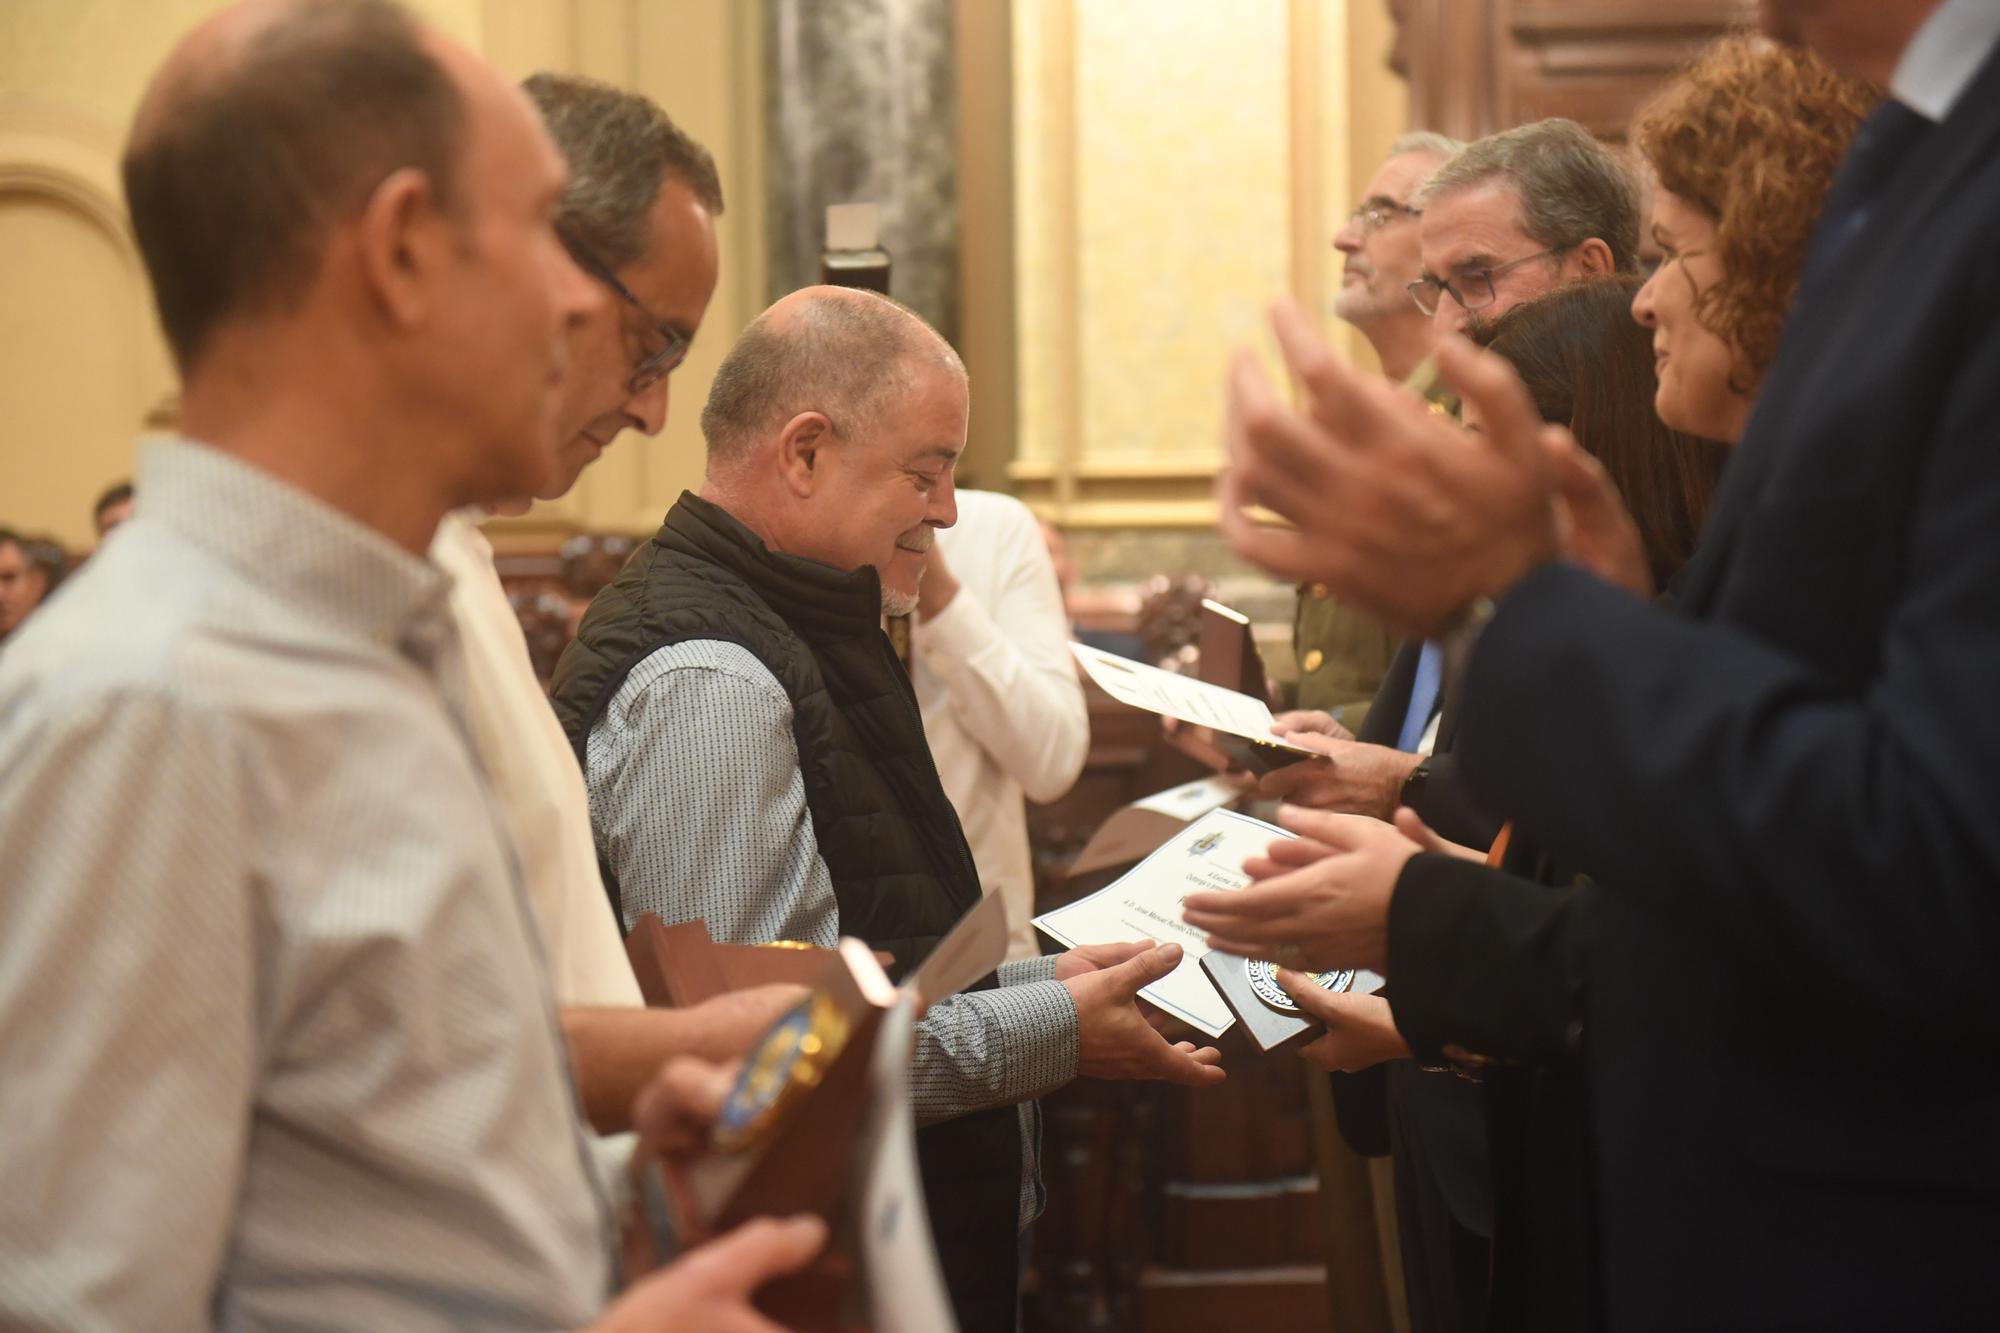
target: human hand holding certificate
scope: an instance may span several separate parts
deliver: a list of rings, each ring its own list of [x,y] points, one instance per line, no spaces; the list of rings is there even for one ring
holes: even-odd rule
[[[1144,938],[1183,946],[1183,958],[1172,973],[1139,992],[1146,1000],[1210,1037],[1220,1037],[1235,1021],[1229,1008],[1201,970],[1200,959],[1207,954],[1206,934],[1187,925],[1182,918],[1181,899],[1195,890],[1239,890],[1249,882],[1241,867],[1246,857],[1262,853],[1273,840],[1295,836],[1278,827],[1228,810],[1214,810],[1180,831],[1121,878],[1101,891],[1035,919],[1036,927],[1067,947]]]

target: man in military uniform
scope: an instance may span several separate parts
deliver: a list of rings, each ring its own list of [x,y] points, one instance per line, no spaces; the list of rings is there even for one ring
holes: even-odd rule
[[[1361,201],[1332,242],[1346,257],[1334,314],[1361,332],[1374,348],[1385,375],[1408,383],[1435,403],[1450,399],[1427,360],[1435,335],[1432,320],[1416,307],[1405,288],[1421,275],[1418,211],[1410,201],[1424,180],[1463,146],[1458,141],[1436,133],[1420,132],[1399,138],[1366,186]],[[1358,725],[1356,714],[1379,687],[1397,643],[1395,638],[1373,621],[1329,599],[1323,586],[1301,586],[1294,620],[1294,645],[1299,667],[1296,707],[1331,712],[1342,709],[1348,725]]]

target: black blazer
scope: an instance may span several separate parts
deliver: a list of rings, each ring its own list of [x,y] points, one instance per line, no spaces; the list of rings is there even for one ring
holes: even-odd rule
[[[1905,156],[1859,240],[1800,303],[1683,587],[1682,617],[1655,610],[1571,568],[1544,568],[1509,594],[1472,659],[1457,751],[1468,781],[1527,835],[1596,879],[1583,1035],[1608,1323],[1615,1329],[1947,1329],[1989,1326],[1985,1271],[2000,1237],[2000,582],[2000,54],[1991,54],[1949,118]]]
[[[1419,1074],[1399,1082],[1408,1136],[1422,1139],[1424,1160],[1412,1165],[1433,1181],[1460,1225],[1479,1234],[1490,1234],[1492,1210],[1483,1108],[1479,1090],[1453,1074]],[[1428,778],[1414,808],[1442,836],[1471,845],[1486,845],[1496,835],[1499,822],[1482,810],[1464,783],[1452,751],[1458,728],[1458,709],[1449,706],[1440,718]],[[1391,1152],[1391,1093],[1386,1065],[1355,1073],[1331,1075],[1337,1120],[1344,1137],[1360,1153],[1379,1156]],[[1408,640],[1398,647],[1355,739],[1368,743],[1394,746],[1407,713],[1422,643]]]

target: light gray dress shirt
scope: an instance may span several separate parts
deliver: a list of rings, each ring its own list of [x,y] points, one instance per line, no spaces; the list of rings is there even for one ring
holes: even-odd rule
[[[0,661],[0,1143],[0,1328],[67,1330],[562,1328],[600,1313],[611,1283],[609,1218],[589,1161],[531,922],[478,769],[453,714],[456,649],[441,571],[254,468],[200,445],[165,440],[146,446],[137,478],[147,504],[26,628]]]
[[[736,643],[697,639],[657,650],[631,670],[587,741],[585,766],[595,837],[618,882],[629,925],[648,911],[671,923],[701,918],[717,940],[754,944],[787,938],[830,948],[841,933],[830,873],[817,848],[792,727],[792,706],[782,686],[754,655]],[[1004,963],[998,988],[955,996],[932,1006],[920,1024],[911,1075],[912,1102],[919,1125],[1001,1105],[1028,1102],[1075,1077],[1079,1051],[1077,1012],[1066,988],[1053,980],[1053,958]],[[1023,1151],[1022,1225],[1036,1216],[1042,1201],[1034,1156],[1040,1124],[1033,1106],[1021,1105]]]

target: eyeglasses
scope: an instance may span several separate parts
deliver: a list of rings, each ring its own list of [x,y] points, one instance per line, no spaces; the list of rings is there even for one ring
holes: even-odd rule
[[[1420,217],[1422,210],[1409,205],[1381,198],[1375,198],[1365,201],[1356,207],[1349,217],[1349,222],[1358,225],[1364,233],[1371,233],[1393,221],[1406,217]]]
[[[1406,289],[1416,305],[1426,315],[1435,315],[1442,295],[1448,292],[1463,310],[1474,311],[1491,305],[1498,299],[1493,279],[1524,264],[1564,253],[1575,246],[1558,246],[1525,256],[1490,268],[1467,270],[1454,279],[1424,277],[1408,284]]]
[[[643,316],[648,327],[666,340],[665,346],[640,360],[634,368],[627,382],[628,394],[635,396],[643,393],[657,384],[681,364],[689,352],[690,344],[686,337],[669,327],[629,290],[610,268],[581,239],[559,227],[556,233],[577,264],[608,287]]]

